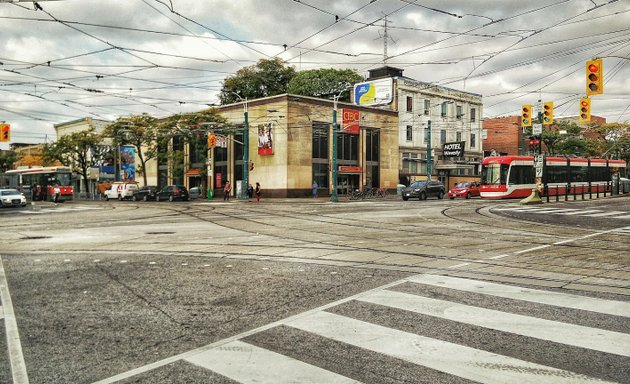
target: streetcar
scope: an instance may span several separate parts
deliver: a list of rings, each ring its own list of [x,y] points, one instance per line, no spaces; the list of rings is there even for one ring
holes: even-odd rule
[[[54,166],[52,167],[39,167],[21,168],[7,171],[4,174],[6,181],[11,188],[17,189],[34,201],[68,201],[73,200],[74,191],[71,183],[72,179],[72,171],[70,167],[62,166]],[[58,196],[56,196],[55,189],[58,188]]]
[[[626,177],[626,162],[622,160],[611,160],[595,158],[545,157],[543,163],[541,183],[543,188],[541,192],[544,195],[554,195],[599,193],[604,192],[615,178]],[[540,187],[536,183],[536,170],[534,164],[534,156],[496,156],[494,157],[486,157],[482,162],[482,171],[480,193],[481,198],[526,198],[532,193],[532,189]]]

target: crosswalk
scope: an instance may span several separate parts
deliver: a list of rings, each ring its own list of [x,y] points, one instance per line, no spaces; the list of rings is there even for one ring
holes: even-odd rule
[[[598,209],[563,208],[557,207],[533,206],[516,206],[511,205],[505,206],[491,208],[494,211],[505,211],[552,215],[575,216],[581,216],[593,218],[606,218],[624,220],[630,220],[630,212],[624,211],[606,211]]]
[[[608,300],[559,292],[436,275],[416,275],[330,304],[147,366],[146,370],[179,361],[239,383],[344,383],[386,382],[433,383],[547,383],[560,384],[630,382],[630,302]],[[140,369],[98,383],[116,382],[146,371]],[[353,364],[360,364],[356,369],[347,368]]]

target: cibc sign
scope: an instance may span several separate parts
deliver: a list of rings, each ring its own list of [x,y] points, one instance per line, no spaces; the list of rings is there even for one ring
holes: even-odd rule
[[[463,157],[464,155],[464,150],[465,142],[461,141],[462,142],[455,142],[445,143],[443,146],[443,156],[446,157]]]
[[[341,130],[346,133],[357,135],[359,134],[359,119],[360,115],[358,110],[343,108],[345,109],[341,109],[342,119],[342,125]]]

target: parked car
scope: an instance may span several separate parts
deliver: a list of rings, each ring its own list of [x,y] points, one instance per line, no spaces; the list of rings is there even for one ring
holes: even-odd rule
[[[15,189],[0,189],[0,207],[10,207],[8,206],[19,207],[17,206],[25,207],[27,203],[26,198],[24,194]]]
[[[144,186],[140,188],[140,189],[133,192],[132,200],[134,201],[138,201],[140,200],[145,201],[154,200],[156,199],[156,195],[159,190],[160,189],[156,186]]]
[[[172,185],[162,188],[156,195],[156,201],[162,201],[167,200],[172,201],[176,200],[187,201],[190,199],[189,193],[185,186],[179,185]]]
[[[201,191],[200,187],[193,187],[189,189],[189,193],[190,197],[191,200],[196,199],[201,196]]]
[[[402,190],[402,199],[406,201],[411,198],[417,198],[420,200],[424,200],[432,196],[442,199],[444,196],[445,190],[444,186],[440,181],[436,180],[432,180],[428,181],[417,181],[413,183],[408,187]]]
[[[132,198],[135,191],[137,191],[139,188],[138,184],[134,182],[114,182],[104,193],[106,200],[113,199],[123,200]]]
[[[472,197],[479,197],[480,195],[479,187],[479,183],[471,182],[462,182],[457,184],[448,191],[448,197],[451,199],[458,197],[469,199]]]

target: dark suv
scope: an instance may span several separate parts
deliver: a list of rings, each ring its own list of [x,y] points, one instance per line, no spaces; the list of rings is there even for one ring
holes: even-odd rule
[[[437,197],[439,199],[443,199],[445,192],[445,187],[440,181],[436,180],[432,180],[430,181],[417,181],[413,183],[408,187],[402,190],[402,199],[406,201],[411,198],[417,198],[420,200],[424,200],[431,196]]]
[[[189,201],[189,195],[188,191],[185,186],[179,185],[171,185],[163,188],[156,194],[156,201],[162,201],[167,200],[172,201],[176,200]]]
[[[159,190],[157,186],[143,186],[138,190],[133,192],[132,200],[135,201],[144,200],[142,201],[154,200],[156,199],[156,195],[158,191]]]

